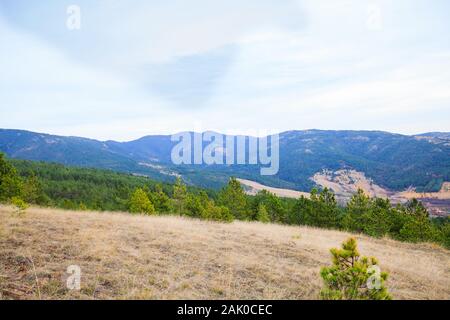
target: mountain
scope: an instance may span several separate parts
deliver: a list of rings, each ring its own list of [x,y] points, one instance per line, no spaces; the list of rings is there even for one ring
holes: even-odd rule
[[[433,133],[411,136],[375,131],[324,131],[320,130],[292,131],[281,133],[279,137],[280,149],[280,162],[278,174],[273,176],[260,176],[260,165],[187,165],[175,166],[171,160],[171,152],[176,143],[171,141],[171,135],[147,136],[130,142],[100,141],[76,137],[65,137],[19,130],[0,129],[0,150],[12,158],[53,162],[76,166],[101,168],[147,176],[171,182],[177,175],[181,175],[186,182],[203,187],[215,188],[221,186],[232,175],[251,180],[274,187],[288,188],[307,192],[316,184],[313,180],[314,175],[325,170],[333,172],[344,169],[349,169],[361,172],[375,183],[390,190],[403,190],[413,186],[418,191],[438,191],[444,181],[450,181],[450,140],[446,139],[450,134],[446,133]],[[244,137],[248,146],[249,137]],[[236,136],[229,137],[236,142]],[[202,143],[204,148],[209,143]]]

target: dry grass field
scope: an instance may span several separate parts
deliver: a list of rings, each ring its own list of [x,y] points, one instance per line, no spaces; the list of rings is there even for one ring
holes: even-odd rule
[[[330,263],[329,249],[340,245],[350,234],[304,227],[295,227],[238,222],[224,224],[173,217],[144,217],[113,213],[73,212],[48,209],[31,208],[22,216],[18,216],[10,207],[0,207],[0,293],[2,299],[206,299],[317,299],[321,285],[319,274],[320,267]],[[396,299],[450,299],[450,252],[437,246],[426,244],[417,245],[402,243],[387,239],[374,239],[364,236],[357,236],[361,254],[378,257],[382,269],[391,273],[387,285]],[[82,271],[81,291],[69,291],[65,285],[66,268],[71,265],[79,265]]]

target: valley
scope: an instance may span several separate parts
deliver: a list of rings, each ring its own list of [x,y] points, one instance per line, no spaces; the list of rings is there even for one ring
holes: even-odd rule
[[[317,173],[310,178],[318,186],[322,188],[327,188],[333,191],[337,199],[341,204],[345,204],[358,189],[362,189],[369,197],[389,198],[392,203],[404,203],[414,198],[419,199],[427,208],[432,216],[437,217],[444,217],[450,215],[450,182],[443,182],[441,189],[437,192],[425,192],[423,193],[417,192],[413,189],[397,192],[388,190],[376,184],[370,179],[366,177],[364,173],[353,170],[340,170],[333,172],[329,170],[325,170]],[[298,198],[301,196],[309,197],[309,193],[288,189],[275,188],[268,186],[246,179],[238,179],[246,188],[247,194],[254,195],[259,191],[266,190],[280,197],[293,198]]]

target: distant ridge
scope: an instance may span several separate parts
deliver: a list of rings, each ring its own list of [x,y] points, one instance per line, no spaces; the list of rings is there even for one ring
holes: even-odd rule
[[[428,133],[411,136],[378,131],[328,131],[320,130],[288,131],[280,134],[280,172],[275,176],[260,176],[258,166],[241,165],[223,166],[173,166],[170,156],[174,144],[170,135],[152,135],[128,142],[105,141],[76,137],[69,137],[38,133],[24,130],[0,129],[0,151],[12,158],[61,163],[67,165],[100,168],[149,176],[155,178],[171,182],[179,173],[186,182],[203,187],[218,188],[231,176],[252,180],[273,187],[287,188],[302,191],[308,191],[315,185],[311,178],[317,173],[326,170],[353,169],[363,173],[377,184],[391,190],[402,190],[412,187],[419,191],[438,191],[444,181],[450,181],[450,133]]]

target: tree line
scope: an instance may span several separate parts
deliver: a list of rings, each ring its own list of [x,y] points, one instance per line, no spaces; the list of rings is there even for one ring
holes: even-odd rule
[[[0,203],[18,203],[22,201],[30,204],[74,210],[123,211],[135,214],[172,214],[210,220],[229,222],[235,220],[269,222],[293,225],[303,225],[361,233],[374,237],[390,237],[398,240],[412,242],[435,242],[450,248],[450,218],[432,219],[420,201],[414,199],[404,204],[393,205],[388,199],[370,198],[361,190],[354,194],[345,206],[339,206],[334,195],[328,188],[321,190],[313,189],[309,198],[289,199],[281,198],[264,190],[253,196],[248,196],[242,186],[235,178],[231,178],[226,186],[219,191],[203,189],[187,186],[178,177],[174,184],[160,183],[146,178],[104,170],[69,167],[57,164],[19,160],[8,160],[0,153]]]

